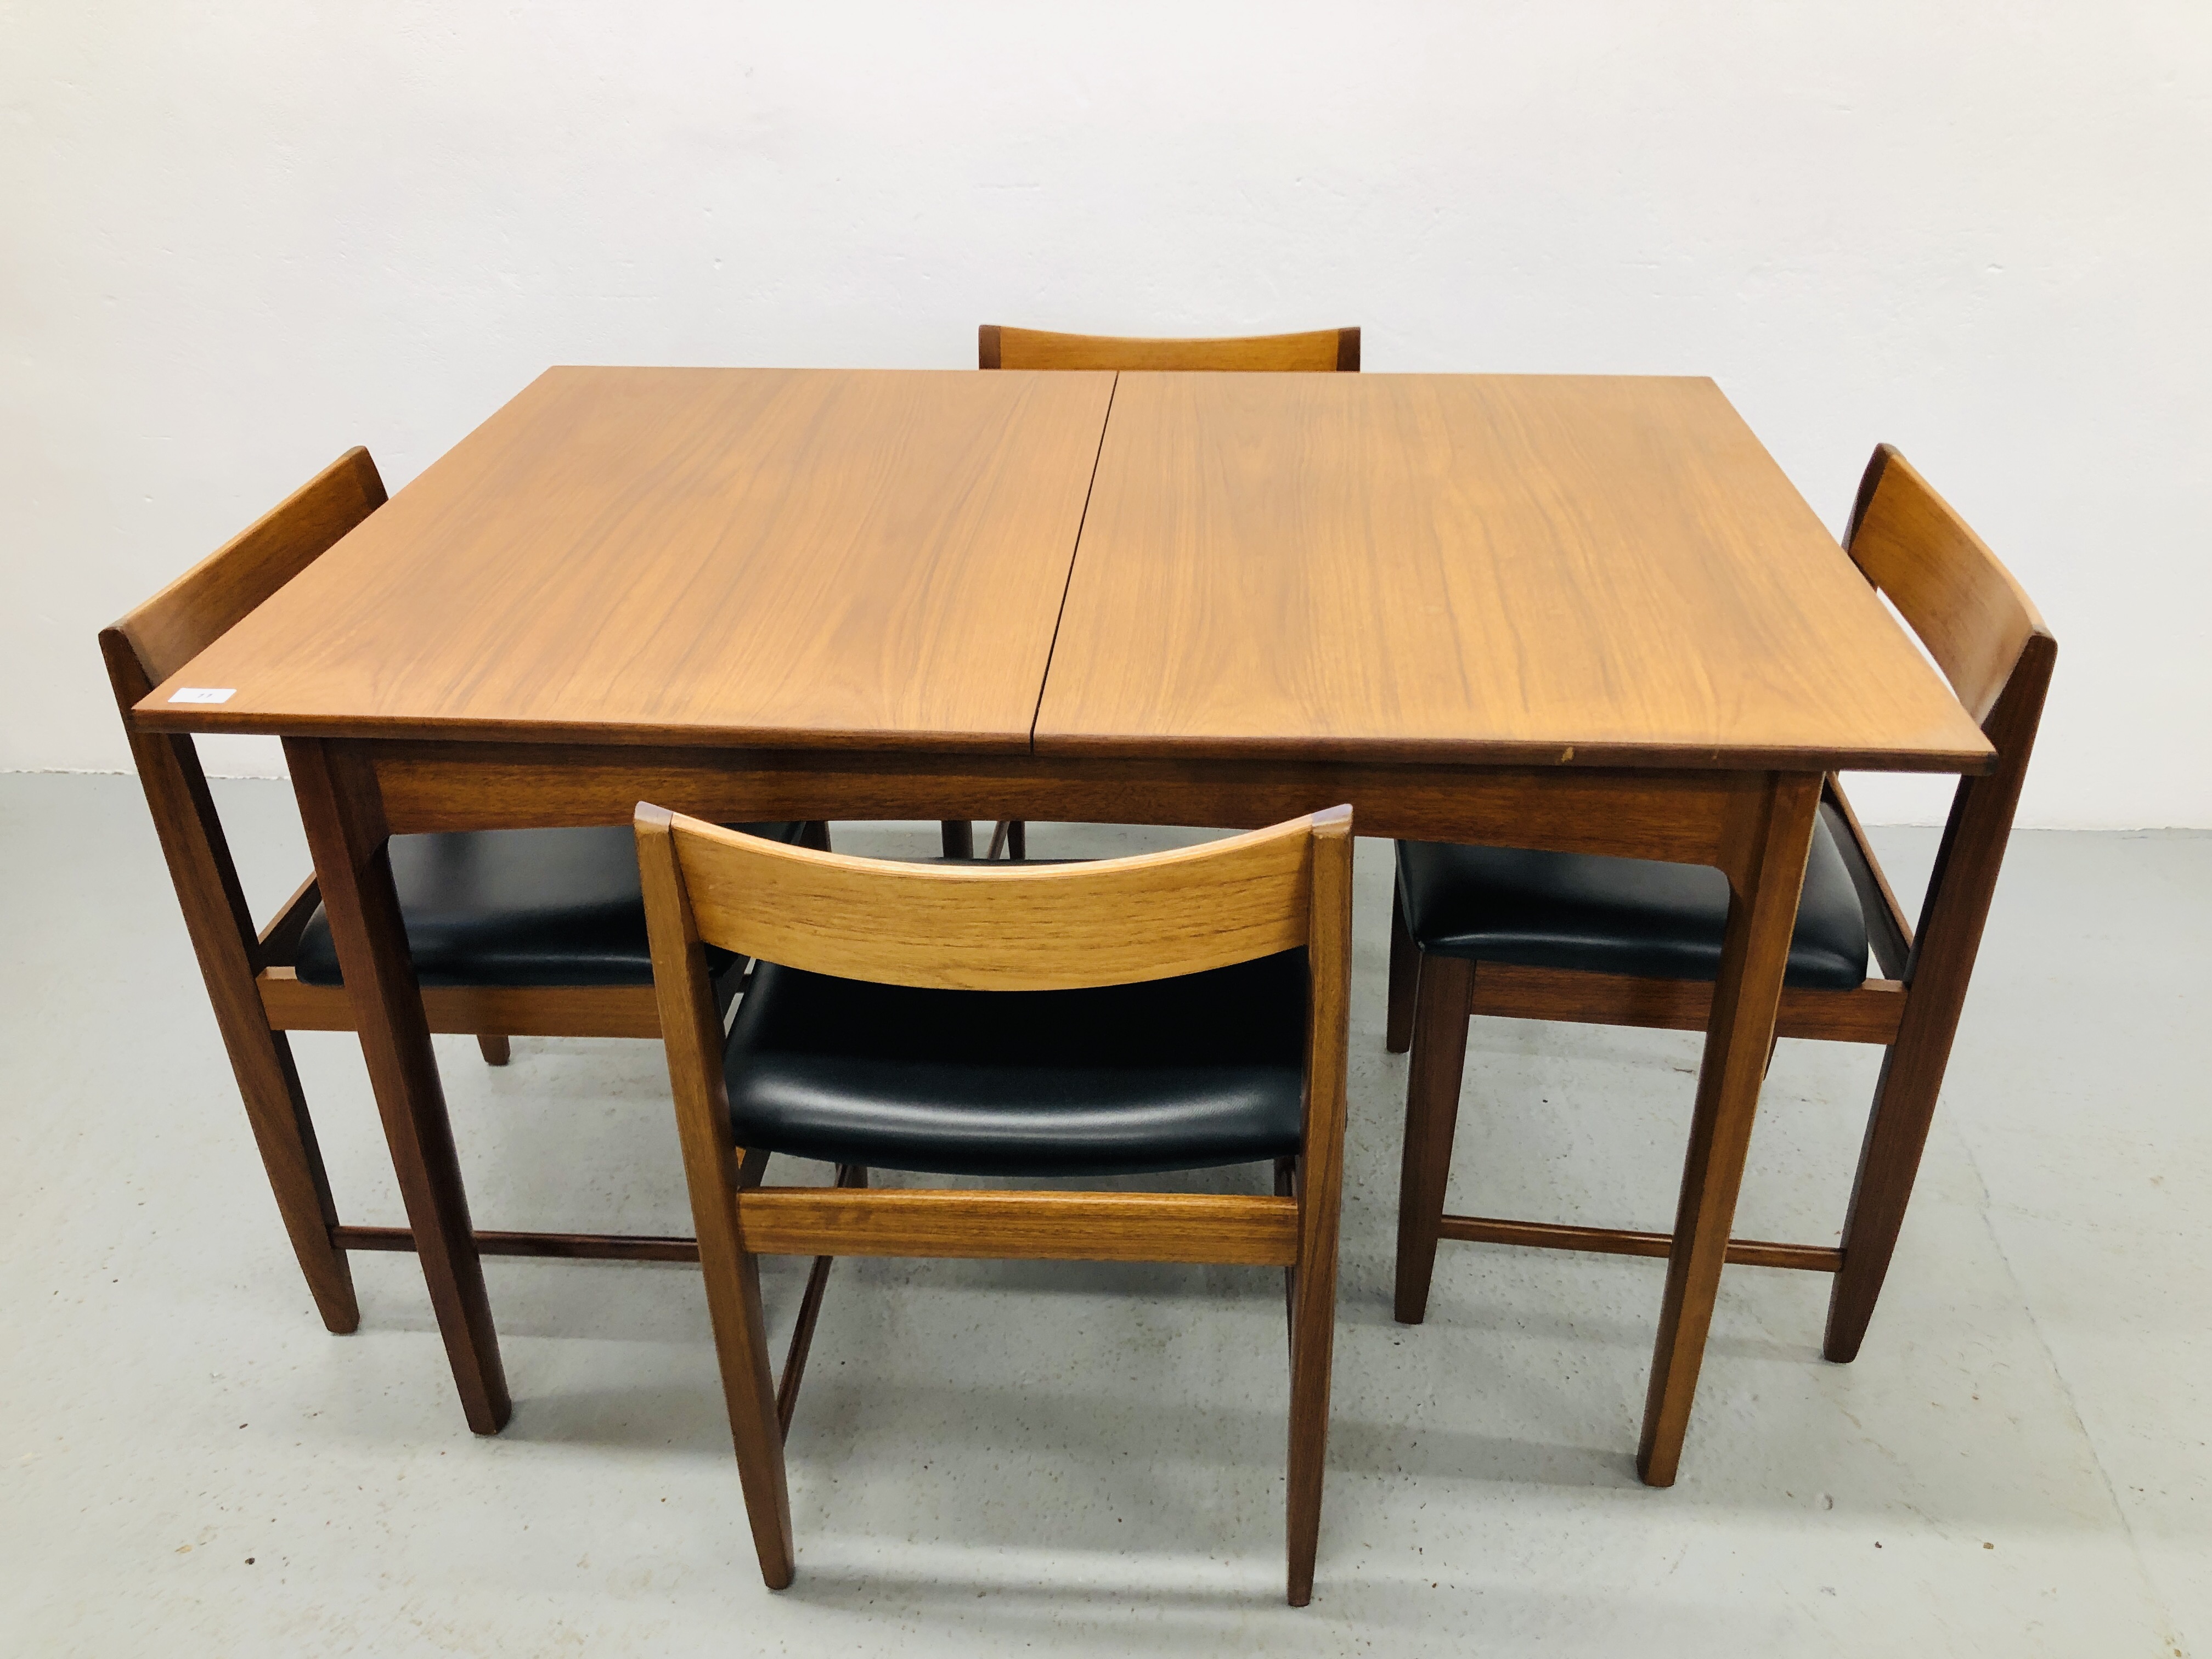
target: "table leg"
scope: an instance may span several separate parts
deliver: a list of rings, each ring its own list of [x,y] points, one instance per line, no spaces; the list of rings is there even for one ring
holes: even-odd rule
[[[342,740],[286,738],[285,748],[341,969],[425,1278],[471,1429],[491,1434],[505,1425],[512,1409],[444,1097],[391,873],[386,822],[373,763],[363,745]]]
[[[1648,1486],[1669,1486],[1675,1478],[1727,1248],[1777,1012],[1818,805],[1820,781],[1817,775],[1777,774],[1746,791],[1730,813],[1723,854],[1731,891],[1726,935],[1713,999],[1679,1203],[1638,1461],[1638,1474]]]

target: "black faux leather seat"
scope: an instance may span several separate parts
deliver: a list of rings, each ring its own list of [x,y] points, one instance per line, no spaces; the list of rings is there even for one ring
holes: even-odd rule
[[[633,830],[626,825],[398,836],[389,842],[393,878],[419,982],[427,987],[476,986],[546,987],[651,984],[653,974]],[[325,911],[318,905],[303,934],[294,965],[299,980],[323,986],[342,983]],[[805,825],[797,822],[732,826],[787,844],[797,842]],[[717,972],[735,958],[710,952]]]
[[[918,989],[841,979],[757,963],[726,1047],[726,1075],[736,1146],[872,1167],[966,1175],[1099,1176],[1216,1167],[1296,1155],[1300,1146],[1306,986],[1302,950],[1198,975],[1138,984],[1068,991],[1001,992]]]
[[[1728,903],[1727,878],[1709,866],[1523,850],[1402,842],[1398,844],[1399,890],[1407,927],[1423,951],[1481,961],[1645,977],[1711,981],[1717,976]],[[1832,807],[1824,805],[1814,831],[1784,982],[1790,987],[1854,990],[1866,977],[1869,939],[1858,896],[1838,847]]]

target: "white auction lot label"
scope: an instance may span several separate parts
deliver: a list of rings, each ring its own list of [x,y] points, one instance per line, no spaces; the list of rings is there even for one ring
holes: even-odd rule
[[[235,688],[182,687],[176,690],[167,701],[173,703],[191,703],[218,704],[225,702],[234,695]]]

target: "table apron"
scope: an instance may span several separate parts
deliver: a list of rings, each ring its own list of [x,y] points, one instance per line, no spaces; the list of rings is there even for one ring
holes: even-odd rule
[[[1250,829],[1349,802],[1360,835],[1468,842],[1725,866],[1732,817],[1774,776],[1766,771],[1406,765],[1323,762],[965,755],[878,750],[743,750],[634,746],[362,741],[374,763],[392,833],[627,823],[641,799],[718,823],[799,819],[1011,818]]]

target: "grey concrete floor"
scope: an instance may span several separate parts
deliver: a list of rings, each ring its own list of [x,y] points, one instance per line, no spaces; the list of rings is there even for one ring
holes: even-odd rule
[[[1362,844],[1344,1267],[1330,1473],[1315,1603],[1281,1605],[1282,1324],[1279,1280],[1259,1271],[850,1261],[837,1268],[790,1447],[799,1582],[771,1596],[756,1575],[696,1273],[676,1267],[495,1261],[487,1267],[517,1410],[497,1439],[466,1432],[411,1257],[357,1256],[362,1329],[333,1338],[317,1322],[268,1198],[134,780],[0,777],[7,1033],[0,1164],[0,1652],[107,1655],[1137,1652],[2180,1655],[2212,1646],[2212,1121],[2206,1114],[2212,837],[2031,833],[2016,838],[1911,1217],[1863,1357],[1844,1368],[1819,1359],[1824,1277],[1735,1267],[1726,1277],[1680,1485],[1647,1492],[1632,1472],[1662,1265],[1446,1244],[1427,1324],[1395,1326],[1388,1294],[1403,1062],[1381,1048],[1388,876],[1382,847]],[[1651,1227],[1668,1223],[1698,1049],[1679,1035],[1483,1022],[1473,1038],[1454,1207]],[[478,1225],[690,1231],[659,1048],[642,1042],[518,1040],[511,1067],[484,1068],[467,1039],[438,1040]],[[1811,1242],[1835,1237],[1877,1058],[1871,1051],[1785,1042],[1773,1066],[1742,1205],[1741,1231]],[[357,1049],[349,1036],[296,1040],[343,1214],[366,1223],[402,1219]],[[307,865],[285,786],[221,785],[250,890],[265,910]],[[1106,853],[1160,837],[1040,825],[1037,850]],[[1934,832],[1877,834],[1901,881],[1923,879]],[[921,830],[841,825],[841,846],[885,854],[927,845]],[[799,1277],[780,1263],[766,1274],[772,1324],[790,1320]]]

